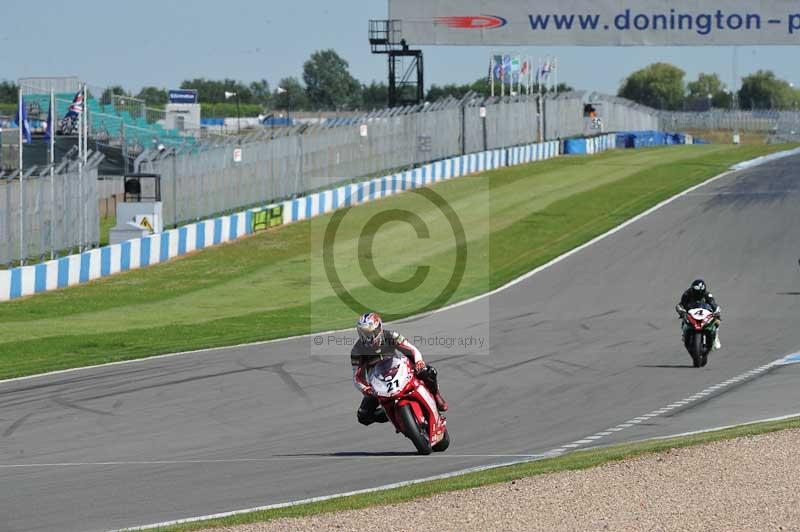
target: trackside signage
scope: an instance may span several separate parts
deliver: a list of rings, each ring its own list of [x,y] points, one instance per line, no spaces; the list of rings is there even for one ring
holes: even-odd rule
[[[169,90],[168,95],[169,99],[169,103],[176,104],[194,104],[198,103],[198,94],[196,90],[190,89],[176,89],[174,90]]]
[[[389,0],[389,18],[396,21],[394,38],[399,42],[403,38],[411,45],[574,45],[597,46],[672,45],[800,45],[800,0],[571,0],[466,0]]]

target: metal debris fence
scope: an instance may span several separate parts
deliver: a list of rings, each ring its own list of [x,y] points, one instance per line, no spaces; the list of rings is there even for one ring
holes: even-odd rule
[[[247,136],[197,145],[145,151],[136,160],[135,171],[161,174],[165,224],[169,226],[198,220],[218,213],[298,195],[345,182],[359,180],[459,155],[553,139],[619,130],[650,130],[658,128],[658,120],[653,110],[622,99],[591,93],[569,93],[544,99],[541,132],[537,99],[526,95],[492,99],[469,95],[461,100],[449,98],[431,104],[383,110],[317,123],[308,123],[286,128],[263,129]],[[602,130],[596,129],[585,113],[586,102],[597,103],[604,118]]]
[[[42,260],[51,258],[60,253],[67,253],[98,246],[100,239],[97,187],[98,177],[97,169],[103,157],[100,153],[90,153],[87,164],[80,173],[78,161],[73,159],[66,160],[56,166],[51,177],[50,166],[26,169],[21,177],[18,170],[8,174],[0,173],[0,264],[9,266],[14,263],[34,259]]]

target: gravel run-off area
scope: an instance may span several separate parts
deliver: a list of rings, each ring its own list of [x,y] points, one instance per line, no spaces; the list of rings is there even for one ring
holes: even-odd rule
[[[634,531],[681,531],[800,530],[800,429],[671,450],[612,463],[590,469],[541,475],[511,482],[437,495],[401,504],[325,514],[304,518],[280,519],[264,523],[212,529],[216,532],[318,531],[333,530],[361,531],[414,530],[461,531],[508,530],[584,531],[597,530]]]

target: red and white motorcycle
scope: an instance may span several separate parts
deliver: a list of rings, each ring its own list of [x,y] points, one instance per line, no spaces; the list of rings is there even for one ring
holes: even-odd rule
[[[683,320],[684,344],[692,359],[694,367],[704,367],[707,363],[709,354],[713,347],[717,332],[717,324],[718,314],[714,312],[706,305],[702,305],[696,308],[689,309],[686,313]]]
[[[398,432],[402,433],[412,441],[419,454],[425,455],[446,450],[449,446],[450,442],[445,419],[439,412],[434,398],[421,380],[416,375],[407,356],[397,355],[381,361],[372,368],[369,379],[369,383],[381,405]]]

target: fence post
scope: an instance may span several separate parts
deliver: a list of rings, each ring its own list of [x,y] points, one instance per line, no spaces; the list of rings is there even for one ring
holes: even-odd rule
[[[23,156],[23,146],[24,142],[23,135],[23,130],[25,129],[24,120],[24,102],[22,92],[22,86],[19,90],[18,114],[17,119],[19,133],[19,147],[18,151],[19,159],[19,207],[20,229],[19,256],[20,264],[24,265],[26,256],[24,244],[24,214],[25,210],[24,201],[24,187]]]
[[[466,101],[462,100],[460,103],[460,128],[461,136],[460,134],[461,154],[462,156],[466,154]]]
[[[173,170],[171,178],[172,181],[171,186],[172,184],[173,206],[173,215],[174,227],[177,228],[178,226],[177,199],[177,150],[173,148],[173,153],[172,162]]]

